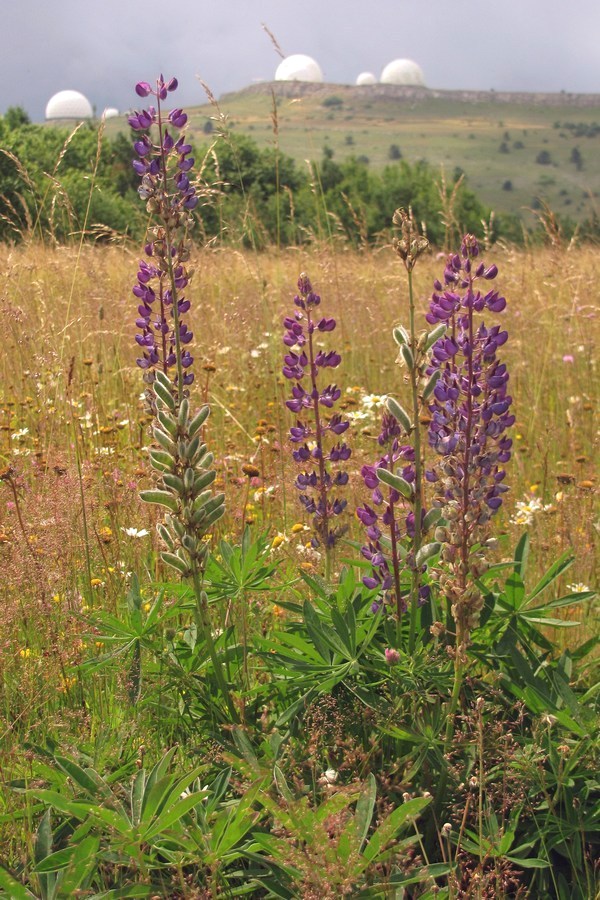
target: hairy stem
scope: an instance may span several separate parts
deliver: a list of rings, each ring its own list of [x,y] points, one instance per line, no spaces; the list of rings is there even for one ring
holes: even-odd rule
[[[415,329],[415,310],[412,271],[409,267],[408,272],[410,344],[413,355],[414,363],[410,371],[412,410],[414,426],[413,443],[415,455],[415,469],[414,532],[412,552],[414,557],[410,598],[410,615],[409,652],[413,652],[415,647],[420,581],[420,574],[415,560],[420,548],[422,539],[422,511],[423,507],[422,482],[421,433],[420,435],[418,386],[419,372],[416,364],[417,354],[417,337]]]

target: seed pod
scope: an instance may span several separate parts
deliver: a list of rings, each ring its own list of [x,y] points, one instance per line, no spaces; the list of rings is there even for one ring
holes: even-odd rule
[[[411,433],[413,426],[407,413],[401,405],[392,397],[388,397],[387,404],[388,411],[393,415],[405,431],[408,436]]]
[[[413,496],[413,489],[409,483],[402,477],[387,470],[382,468],[377,468],[376,473],[379,480],[388,486],[396,490],[406,498],[410,500]]]

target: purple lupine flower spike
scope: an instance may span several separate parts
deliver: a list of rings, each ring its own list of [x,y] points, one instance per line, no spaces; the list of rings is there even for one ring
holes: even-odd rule
[[[429,444],[443,459],[436,467],[437,504],[448,524],[437,529],[435,537],[443,543],[442,558],[449,564],[450,574],[442,574],[440,583],[450,601],[457,628],[457,644],[463,649],[470,631],[477,623],[483,599],[474,582],[487,566],[483,554],[489,521],[501,506],[506,490],[504,465],[510,460],[512,440],[505,435],[515,419],[510,410],[512,399],[508,392],[509,375],[506,366],[497,359],[497,351],[507,340],[509,334],[497,325],[489,326],[475,320],[475,315],[483,312],[499,313],[507,304],[495,289],[481,293],[476,282],[493,280],[499,271],[495,265],[474,264],[480,252],[476,239],[468,235],[463,239],[460,255],[449,256],[444,273],[444,284],[436,281],[427,318],[431,324],[448,323],[448,332],[432,346],[429,374],[440,371],[430,402]]]
[[[140,331],[135,340],[143,353],[137,360],[146,381],[153,382],[156,368],[166,372],[177,368],[177,381],[182,388],[191,384],[194,378],[191,368],[193,359],[188,349],[182,350],[194,336],[180,317],[190,309],[190,303],[183,293],[189,280],[186,264],[189,253],[183,242],[183,230],[191,223],[190,212],[199,203],[195,188],[191,183],[189,173],[193,166],[192,148],[181,134],[176,140],[169,128],[179,130],[187,123],[187,116],[180,108],[174,109],[165,117],[160,105],[177,86],[177,79],[173,78],[166,82],[161,74],[154,88],[147,82],[139,82],[135,89],[139,97],[156,97],[156,105],[134,113],[128,120],[133,130],[144,133],[136,139],[133,145],[136,155],[132,166],[142,179],[138,191],[158,225],[153,228],[152,239],[145,247],[146,259],[140,262],[133,292],[139,302],[136,324]],[[153,137],[149,132],[154,125],[158,133]]]
[[[290,440],[295,446],[292,454],[295,461],[307,467],[296,479],[296,486],[300,493],[300,500],[307,513],[312,516],[314,529],[313,546],[325,548],[328,578],[332,550],[347,526],[333,525],[334,520],[345,510],[348,501],[333,496],[333,489],[346,485],[348,474],[340,470],[332,476],[330,466],[348,460],[352,452],[346,444],[337,440],[348,428],[349,423],[336,413],[326,418],[325,411],[333,408],[342,395],[337,385],[331,383],[324,387],[318,385],[319,375],[322,370],[338,368],[342,357],[335,351],[316,350],[314,339],[315,332],[332,332],[336,325],[335,320],[329,317],[315,318],[314,313],[321,301],[314,291],[307,275],[301,273],[298,283],[299,294],[293,299],[297,310],[283,321],[285,331],[283,341],[287,351],[284,357],[283,375],[294,383],[291,398],[286,401],[286,406],[298,416],[298,421],[290,430]]]

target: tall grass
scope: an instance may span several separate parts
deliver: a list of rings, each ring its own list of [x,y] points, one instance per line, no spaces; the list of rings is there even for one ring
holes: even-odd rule
[[[94,650],[87,619],[90,610],[115,611],[122,605],[132,571],[149,581],[158,578],[154,512],[139,501],[138,490],[150,484],[145,447],[148,424],[130,337],[136,302],[130,290],[135,257],[127,247],[86,245],[50,247],[32,242],[23,246],[1,246],[1,313],[6,330],[0,362],[0,603],[1,607],[0,766],[4,783],[17,775],[29,782],[24,744],[42,745],[49,735],[61,734],[68,746],[83,742],[98,765],[120,740],[126,753],[138,752],[121,698],[126,674],[99,675],[86,695],[73,667]],[[196,370],[200,393],[213,405],[205,437],[215,453],[218,482],[227,495],[227,513],[218,533],[238,542],[247,523],[268,534],[275,555],[311,571],[312,565],[297,537],[303,516],[295,497],[285,491],[295,475],[286,448],[285,386],[281,371],[281,322],[290,305],[290,272],[309,270],[338,322],[343,341],[342,404],[354,417],[350,494],[361,497],[360,467],[376,453],[378,396],[392,389],[401,401],[411,389],[401,368],[395,365],[391,329],[407,315],[407,296],[399,285],[398,264],[390,248],[334,249],[327,244],[261,253],[228,249],[195,249],[191,262],[196,271],[191,327],[199,337]],[[509,557],[521,531],[517,501],[526,503],[536,556],[529,575],[533,580],[559,552],[572,547],[577,557],[567,581],[592,585],[597,577],[596,423],[598,315],[588,289],[597,278],[597,253],[590,249],[520,251],[496,246],[494,254],[503,275],[503,292],[512,299],[504,318],[512,337],[506,352],[517,419],[510,496],[503,506],[499,555]],[[8,817],[22,808],[11,791],[2,792],[0,836],[5,858],[14,860],[31,845],[32,822]],[[426,258],[414,273],[414,301],[423,314],[440,261]],[[243,630],[261,629],[261,619],[279,614],[251,599]],[[590,618],[569,636],[577,645],[593,632]],[[360,528],[349,511],[350,538],[359,539]],[[242,468],[251,462],[261,474],[250,480]],[[150,751],[154,737],[147,730],[142,741]]]

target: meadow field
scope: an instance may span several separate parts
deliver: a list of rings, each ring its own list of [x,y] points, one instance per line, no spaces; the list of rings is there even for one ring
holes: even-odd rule
[[[565,238],[546,208],[544,246],[495,241],[483,222],[481,237],[460,236],[451,205],[440,210],[447,247],[431,247],[408,210],[397,210],[388,234],[358,248],[329,227],[285,248],[248,249],[247,228],[194,244],[188,230],[207,185],[192,179],[192,146],[169,135],[187,125],[181,109],[164,116],[160,104],[178,84],[137,84],[137,96],[158,98],[158,108],[132,113],[139,193],[149,216],[145,246],[86,221],[60,243],[49,191],[37,193],[19,241],[0,244],[1,307],[6,330],[0,367],[0,898],[323,898],[546,898],[588,900],[599,893],[598,681],[597,675],[598,485],[598,246]]]
[[[119,651],[97,672],[89,664],[111,650],[111,636],[96,637],[110,617],[124,619],[132,572],[138,573],[145,617],[166,575],[157,558],[156,507],[141,502],[138,491],[152,482],[147,455],[149,423],[133,341],[135,249],[117,247],[2,247],[2,310],[6,328],[1,365],[2,463],[0,522],[2,621],[1,860],[13,871],[31,871],[40,801],[23,789],[47,782],[52,752],[121,774],[140,765],[142,753],[155,762],[168,746],[179,743],[182,772],[202,762],[214,740],[202,722],[186,716],[176,694],[185,692],[151,656],[159,634],[147,632],[139,697],[127,699],[134,638],[111,633]],[[350,416],[353,453],[350,470],[347,543],[338,550],[336,569],[359,555],[353,542],[361,540],[354,510],[367,496],[359,468],[374,457],[384,394],[406,400],[406,375],[398,364],[391,329],[406,316],[407,296],[399,260],[389,246],[361,253],[325,246],[259,254],[230,249],[193,251],[196,366],[194,403],[209,402],[212,410],[205,438],[215,455],[216,483],[225,493],[226,512],[211,542],[218,558],[220,539],[239,547],[245,528],[261,542],[263,565],[274,567],[267,584],[258,581],[211,603],[215,623],[234,622],[245,643],[275,633],[291,613],[284,603],[302,595],[297,572],[320,574],[319,555],[310,550],[308,523],[293,488],[295,473],[287,433],[293,418],[285,407],[286,385],[282,376],[282,320],[288,314],[298,272],[309,272],[339,330],[341,406]],[[528,530],[531,540],[530,586],[565,551],[574,553],[574,563],[554,587],[557,593],[588,590],[597,576],[597,367],[598,317],[590,288],[598,279],[598,254],[594,248],[555,248],[529,253],[496,246],[486,254],[497,262],[502,290],[508,301],[505,317],[510,338],[505,349],[516,413],[514,459],[510,468],[510,492],[500,515],[497,560],[510,560],[519,537]],[[577,625],[565,632],[549,627],[546,634],[572,652],[595,634],[593,599],[584,604],[559,614]],[[441,262],[433,253],[416,270],[416,294],[422,318]],[[339,756],[324,737],[313,736],[313,779]],[[189,613],[182,609],[176,626],[184,633]],[[165,641],[170,621],[159,625],[160,640]],[[179,595],[173,586],[166,588],[171,604]],[[147,896],[141,893],[101,893],[105,896]],[[254,658],[252,679],[262,680]]]

